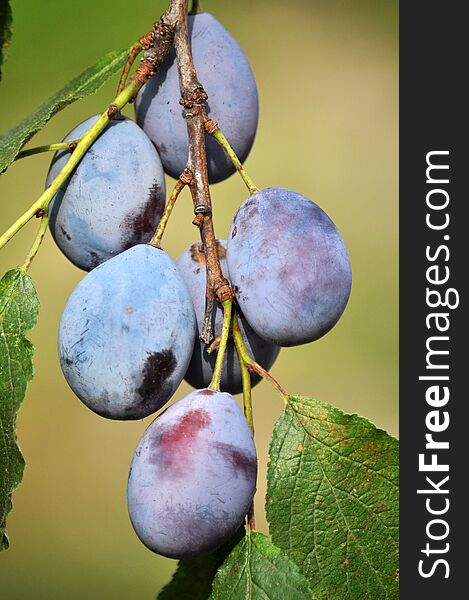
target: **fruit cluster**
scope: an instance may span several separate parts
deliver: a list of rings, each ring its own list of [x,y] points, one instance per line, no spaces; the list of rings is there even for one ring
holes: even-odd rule
[[[70,295],[60,322],[58,347],[61,366],[68,384],[84,404],[99,415],[112,419],[141,419],[164,407],[184,379],[196,389],[157,417],[146,430],[135,451],[128,480],[128,509],[136,533],[148,548],[165,556],[180,558],[197,555],[218,548],[239,528],[252,504],[256,487],[257,455],[249,423],[232,395],[243,391],[243,373],[232,338],[220,352],[223,359],[220,383],[212,384],[217,352],[200,340],[206,309],[206,255],[203,243],[193,243],[175,263],[151,238],[165,209],[165,173],[178,178],[186,165],[188,150],[186,124],[180,102],[175,52],[141,91],[136,102],[137,123],[121,117],[111,121],[55,197],[50,207],[50,229],[61,251],[77,266],[89,272]],[[217,241],[220,265],[234,292],[237,322],[246,351],[266,370],[272,366],[281,348],[315,341],[333,327],[345,308],[351,288],[351,272],[347,250],[335,225],[317,204],[288,189],[270,188],[257,192],[243,202],[234,217],[226,240]],[[208,94],[207,116],[218,123],[240,160],[246,159],[254,140],[258,119],[258,97],[253,73],[241,48],[213,16],[203,13],[189,16],[189,28],[194,64]],[[224,180],[235,171],[233,164],[214,138],[207,137],[208,178],[212,183]],[[68,149],[55,155],[47,180],[52,181],[68,159]],[[211,314],[215,339],[222,337],[223,310],[219,303]],[[98,117],[91,117],[71,132],[65,140],[75,140],[85,133]],[[251,385],[258,383],[258,374],[252,374]]]

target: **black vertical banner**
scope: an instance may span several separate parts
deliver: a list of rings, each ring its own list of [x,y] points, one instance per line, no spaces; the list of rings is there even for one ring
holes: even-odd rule
[[[468,82],[469,38],[467,22],[467,6],[464,2],[427,0],[423,2],[401,2],[400,33],[400,318],[401,531],[401,599],[423,598],[427,600],[467,597],[469,513],[469,395],[466,385],[469,370],[467,293],[469,274],[469,171],[467,146],[469,113]]]

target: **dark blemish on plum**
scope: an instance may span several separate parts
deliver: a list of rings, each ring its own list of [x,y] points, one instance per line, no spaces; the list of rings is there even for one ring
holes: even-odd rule
[[[218,256],[220,260],[225,258],[226,256],[226,249],[222,244],[221,242],[217,241],[217,250]]]
[[[203,389],[199,390],[198,391],[198,395],[209,396],[210,396],[216,393],[212,390],[208,388]]]
[[[89,253],[90,257],[90,263],[91,269],[93,269],[97,267],[101,262],[99,255],[95,252],[94,251],[90,251]]]
[[[66,356],[64,360],[66,364],[70,366],[73,365],[74,361],[68,356]]]
[[[160,470],[160,475],[167,475],[172,478],[181,477],[193,472],[193,466],[191,458],[194,458],[195,442],[200,432],[210,426],[211,420],[209,415],[202,407],[188,412],[176,421],[174,425],[166,428],[153,442],[153,451],[150,458],[150,462],[158,466]]]
[[[191,256],[192,261],[198,264],[205,265],[206,263],[204,248],[202,243],[197,242],[197,243],[192,244],[189,251]],[[220,260],[226,258],[226,249],[221,242],[217,240],[217,253]]]
[[[240,291],[240,288],[236,285],[234,285],[232,289],[236,296],[237,295],[238,295]]]
[[[61,224],[60,229],[62,234],[70,241],[72,239],[70,235],[67,232]]]
[[[257,473],[257,459],[251,455],[241,450],[233,445],[221,442],[214,442],[213,445],[219,453],[223,455],[224,459],[230,463],[236,476],[241,474],[247,478],[253,476],[255,477]]]
[[[237,228],[238,227],[234,226],[231,237],[232,237],[232,239],[236,236],[237,232]]]
[[[177,362],[173,350],[167,349],[158,352],[150,353],[146,360],[142,370],[142,382],[139,388],[136,390],[141,399],[139,406],[143,409],[157,406],[161,398],[165,398],[169,390],[169,379],[177,366]]]
[[[192,244],[189,250],[192,261],[198,264],[205,264],[205,255],[203,249],[203,245],[199,243],[196,243]]]
[[[241,226],[248,226],[250,221],[260,212],[257,206],[257,199],[252,199],[245,204],[239,209],[237,214],[235,218],[237,223]],[[234,237],[235,233],[236,225],[233,230],[232,237]]]
[[[133,235],[131,241],[126,237],[124,245],[125,249],[132,247],[136,243],[144,241],[152,234],[164,211],[165,199],[163,191],[156,180],[149,189],[149,194],[143,207],[139,207],[138,212],[133,212],[125,217],[124,222],[124,227],[125,231],[131,231]]]

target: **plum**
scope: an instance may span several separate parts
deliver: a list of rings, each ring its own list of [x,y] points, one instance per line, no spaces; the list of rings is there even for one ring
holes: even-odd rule
[[[139,538],[150,550],[167,557],[183,559],[210,552],[225,543],[239,528],[251,505],[256,488],[257,458],[252,432],[239,406],[230,394],[204,389],[192,392],[169,408],[152,422],[143,435],[134,453],[130,470],[127,491],[128,510],[132,524]]]
[[[142,244],[133,247],[105,262],[86,275],[73,291],[65,307],[60,321],[58,347],[61,366],[67,382],[83,403],[95,412],[107,418],[129,420],[142,418],[156,411],[167,402],[181,382],[187,369],[193,349],[196,325],[193,305],[188,291],[177,268],[166,253],[149,245]]]
[[[258,335],[281,346],[292,346],[311,342],[321,337],[334,326],[345,309],[351,290],[351,268],[348,253],[342,238],[334,223],[318,205],[298,193],[283,188],[268,188],[253,195],[242,204],[232,221],[227,246],[227,262],[230,277],[237,300],[248,322]]]
[[[50,230],[58,246],[71,262],[80,268],[89,271],[106,260],[135,245],[149,241],[161,217],[165,203],[165,188],[164,173],[158,153],[145,133],[129,118],[111,121],[104,131],[87,152],[72,174],[55,195],[50,206]],[[55,153],[47,178],[46,185],[50,184],[68,160],[70,153],[67,149]],[[101,115],[96,115],[83,122],[69,133],[65,141],[77,139],[87,132]]]
[[[192,357],[185,378],[188,383],[196,388],[206,387],[210,384],[216,359],[216,351],[209,354],[204,343],[200,341],[199,334],[203,325],[205,306],[206,273],[205,258],[201,243],[195,243],[188,248],[176,262],[191,295],[195,310],[198,328]],[[280,351],[278,346],[262,339],[251,328],[241,313],[238,319],[244,342],[251,356],[262,366],[268,370],[272,366]],[[220,386],[222,390],[233,394],[242,392],[242,377],[239,362],[233,340],[229,339],[224,359]],[[223,319],[223,308],[218,304],[212,316],[214,335],[218,337],[221,333]],[[218,254],[223,273],[227,278],[228,274],[226,262],[226,240],[217,240]],[[251,385],[256,385],[261,379],[259,375],[251,374]]]
[[[258,120],[258,97],[255,79],[248,61],[241,48],[228,32],[210,13],[189,15],[188,22],[193,58],[199,79],[208,95],[207,116],[217,122],[242,163],[246,159],[254,141]],[[166,172],[176,179],[186,166],[188,155],[187,125],[183,113],[183,109],[179,103],[180,97],[178,73],[174,49],[155,76],[148,81],[138,95],[136,103],[136,114],[137,122],[156,145]],[[234,173],[235,169],[223,150],[213,138],[206,137],[209,183],[222,181]]]

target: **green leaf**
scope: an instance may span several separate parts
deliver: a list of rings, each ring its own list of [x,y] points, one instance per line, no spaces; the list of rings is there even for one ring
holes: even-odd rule
[[[304,397],[289,397],[287,409],[277,422],[271,441],[266,502],[266,510],[273,542],[292,557],[302,570],[316,595],[333,600],[392,599],[398,598],[398,579],[396,573],[398,566],[398,441],[358,415],[348,415],[330,405]]]
[[[272,544],[266,536],[260,533],[253,532],[247,535],[235,548],[215,577],[213,585],[213,590],[210,600],[310,600],[312,596],[307,582],[295,563],[278,548]]]
[[[0,174],[4,171],[13,161],[23,146],[40,130],[44,127],[51,117],[64,108],[75,101],[96,92],[105,82],[111,76],[124,66],[129,50],[125,49],[109,53],[74,79],[42,105],[36,112],[26,118],[20,123],[0,138]]]
[[[0,0],[0,82],[2,77],[2,66],[7,49],[11,41],[12,33],[12,13],[9,0]]]
[[[16,442],[16,416],[25,394],[27,383],[33,378],[33,368],[32,364],[33,346],[23,335],[37,323],[39,303],[33,284],[28,274],[20,268],[7,272],[0,282],[0,550],[8,548],[8,539],[5,532],[7,514],[11,508],[11,494],[21,481],[24,467],[24,460]]]
[[[227,557],[236,545],[245,536],[245,530],[242,526],[229,542],[216,551],[206,555],[194,558],[179,561],[177,569],[170,583],[165,586],[158,596],[158,600],[208,600],[212,590],[212,583],[218,569],[224,562]]]

